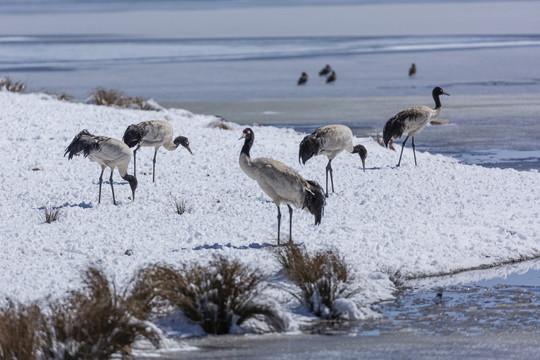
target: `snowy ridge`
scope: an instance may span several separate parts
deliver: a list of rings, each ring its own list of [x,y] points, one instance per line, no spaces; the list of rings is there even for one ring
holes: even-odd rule
[[[80,287],[80,273],[90,264],[98,264],[122,286],[141,266],[156,262],[178,264],[194,260],[205,263],[215,251],[276,276],[279,267],[268,244],[276,244],[276,207],[256,184],[243,173],[237,162],[243,142],[238,140],[244,127],[231,123],[232,131],[207,127],[217,118],[177,109],[154,112],[110,108],[84,104],[60,102],[44,94],[24,95],[0,92],[0,120],[3,127],[0,139],[0,285],[1,296],[23,301],[63,296],[67,290]],[[336,193],[329,196],[321,226],[314,226],[312,215],[295,208],[293,222],[293,239],[311,251],[333,247],[344,256],[356,274],[361,291],[355,300],[360,308],[355,317],[371,316],[370,303],[392,297],[393,286],[387,274],[398,272],[407,275],[432,274],[540,254],[540,175],[537,171],[522,172],[463,165],[447,157],[418,152],[418,167],[414,166],[411,148],[405,148],[401,168],[393,168],[400,154],[380,147],[374,140],[354,139],[368,148],[365,172],[357,155],[340,154],[333,162]],[[135,203],[128,198],[131,194],[128,183],[115,174],[115,189],[118,206],[113,206],[109,183],[103,184],[102,203],[97,205],[99,166],[79,156],[68,163],[63,151],[80,129],[120,139],[129,124],[152,119],[166,119],[173,125],[176,135],[188,136],[194,156],[182,151],[159,150],[156,183],[151,178],[153,149],[143,147],[138,153],[138,186]],[[298,162],[298,146],[304,135],[290,129],[253,126],[255,140],[251,153],[253,157],[271,157],[291,166],[307,179],[324,182],[326,157],[316,157],[303,167]],[[60,220],[51,224],[43,223],[44,206],[61,208]],[[290,300],[282,306],[293,318],[298,310],[285,292],[273,289],[273,296]],[[184,200],[193,210],[180,216],[174,210],[174,198]],[[288,212],[282,207],[282,236],[288,237]],[[131,163],[127,173],[134,171]]]

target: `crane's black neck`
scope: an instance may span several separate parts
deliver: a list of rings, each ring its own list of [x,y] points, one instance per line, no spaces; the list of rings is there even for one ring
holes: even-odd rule
[[[359,145],[354,146],[352,154],[357,153],[358,153],[361,158],[364,159],[367,157],[367,150],[364,146],[359,144]]]
[[[253,144],[254,140],[254,135],[252,131],[249,131],[245,136],[245,141],[241,151],[241,155],[242,153],[244,154],[248,157],[250,157],[250,150]]]
[[[439,91],[436,91],[439,89],[435,88],[437,89],[434,89],[432,95],[435,102],[435,109],[437,109],[441,108],[440,95]]]

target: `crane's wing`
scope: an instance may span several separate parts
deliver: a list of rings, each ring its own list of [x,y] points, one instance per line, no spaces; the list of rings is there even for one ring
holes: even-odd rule
[[[408,132],[417,128],[413,125],[417,123],[419,124],[424,122],[423,120],[426,115],[426,109],[431,110],[425,106],[416,106],[402,111],[398,113],[388,120],[385,125],[383,131],[383,137],[385,145],[387,146],[391,138],[400,138],[404,132]]]
[[[100,145],[99,140],[95,136],[91,134],[85,129],[77,135],[73,139],[66,149],[64,155],[68,155],[68,160],[72,159],[74,155],[80,155],[81,153],[86,157],[91,153],[100,149]]]
[[[280,162],[272,159],[262,158],[256,159],[256,165],[259,169],[259,174],[257,181],[265,193],[271,197],[277,204],[282,203],[287,203],[292,204],[301,209],[303,196],[307,183],[295,170]]]

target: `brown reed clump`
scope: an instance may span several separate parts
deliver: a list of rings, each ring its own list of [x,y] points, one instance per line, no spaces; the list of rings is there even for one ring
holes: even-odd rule
[[[26,88],[26,84],[22,82],[13,81],[8,77],[0,77],[0,91],[4,90],[5,91],[20,93],[24,92]]]
[[[349,298],[358,293],[359,289],[353,288],[353,279],[348,266],[340,255],[333,250],[320,251],[313,255],[309,254],[303,246],[288,245],[279,249],[276,256],[283,268],[287,277],[299,288],[300,292],[291,292],[295,297],[317,316],[326,319],[338,319],[342,316],[335,306],[335,300],[342,298]]]
[[[125,96],[122,91],[113,89],[106,89],[102,87],[98,87],[90,93],[90,98],[91,102],[97,105],[108,106],[114,106],[124,108],[129,108],[148,111],[159,111],[163,108],[153,100],[147,100],[141,97],[134,97]]]
[[[108,280],[100,270],[91,266],[85,273],[83,290],[71,291],[65,303],[56,303],[51,305],[51,323],[55,336],[55,345],[52,351],[56,358],[83,359],[93,359],[102,360],[109,359],[116,355],[129,353],[131,346],[137,338],[143,337],[149,340],[157,347],[160,343],[160,337],[151,324],[144,319],[135,317],[134,314],[141,315],[141,299],[126,293],[122,294],[117,293],[115,285]]]
[[[283,327],[283,322],[272,308],[257,301],[260,296],[261,287],[264,277],[258,270],[251,270],[235,260],[231,261],[223,256],[215,256],[207,267],[197,264],[185,265],[178,269],[163,265],[154,265],[144,270],[143,275],[151,283],[158,293],[157,297],[169,304],[181,310],[187,318],[200,324],[204,331],[210,334],[229,334],[234,325],[242,326],[248,319],[257,319],[265,321],[271,330],[281,331]]]
[[[37,304],[25,305],[17,304],[9,300],[8,303],[0,308],[0,359],[17,359],[34,360],[42,358],[44,354],[43,350],[49,348],[52,343],[51,335],[48,330],[45,317]]]

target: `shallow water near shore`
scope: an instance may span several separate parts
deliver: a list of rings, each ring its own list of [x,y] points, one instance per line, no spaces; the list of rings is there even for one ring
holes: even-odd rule
[[[414,281],[406,284],[408,288],[400,293],[395,300],[374,305],[374,309],[381,314],[380,318],[366,321],[325,324],[321,323],[306,327],[304,334],[237,335],[183,339],[177,341],[184,350],[178,351],[172,350],[168,351],[138,350],[142,360],[157,357],[171,359],[205,359],[209,358],[240,359],[258,358],[269,359],[310,359],[322,356],[338,359],[356,359],[360,356],[366,359],[439,359],[443,358],[478,359],[530,359],[537,355],[540,348],[540,319],[537,315],[540,310],[540,260],[534,260],[487,270],[467,272],[451,276]]]

